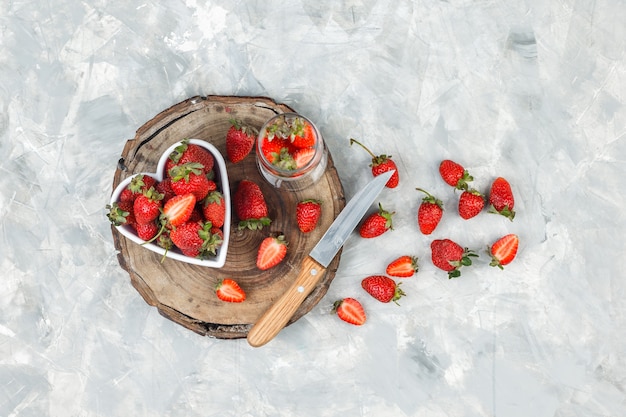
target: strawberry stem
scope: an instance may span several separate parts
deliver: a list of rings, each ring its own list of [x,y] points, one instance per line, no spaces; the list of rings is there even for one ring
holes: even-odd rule
[[[368,152],[374,159],[378,157],[374,154],[374,153],[361,143],[355,139],[351,138],[350,141],[350,145],[352,145],[354,143],[358,144],[360,146]]]

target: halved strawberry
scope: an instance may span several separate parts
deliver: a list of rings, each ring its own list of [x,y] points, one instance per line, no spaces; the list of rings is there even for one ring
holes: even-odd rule
[[[315,154],[315,148],[311,147],[306,147],[308,148],[303,148],[299,149],[293,154],[293,158],[296,164],[296,169],[299,169],[307,165],[313,158]]]
[[[418,270],[418,258],[413,256],[405,255],[396,259],[389,263],[386,269],[386,273],[391,276],[398,277],[410,277],[414,275]]]
[[[163,209],[162,220],[174,227],[178,226],[188,221],[192,214],[197,200],[195,195],[191,193],[188,194],[180,195],[174,197],[167,201]]]
[[[266,270],[277,265],[285,258],[287,251],[287,243],[283,234],[276,237],[271,236],[264,239],[261,243],[258,251],[256,265],[261,270]]]
[[[517,235],[513,234],[508,234],[498,239],[488,250],[488,254],[492,257],[492,261],[490,262],[490,266],[497,267],[503,270],[503,266],[509,264],[516,256],[519,244],[519,239]]]
[[[246,295],[237,282],[230,278],[226,278],[220,281],[219,281],[215,288],[217,297],[221,300],[227,302],[242,302],[246,300]]]
[[[366,315],[362,306],[360,302],[353,298],[348,297],[336,301],[333,306],[332,312],[337,314],[340,319],[348,323],[355,325],[363,325],[366,321]]]

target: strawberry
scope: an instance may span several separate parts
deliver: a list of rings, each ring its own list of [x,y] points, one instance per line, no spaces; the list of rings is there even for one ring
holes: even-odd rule
[[[166,174],[175,166],[193,162],[203,165],[202,170],[206,175],[213,170],[214,164],[214,157],[207,149],[195,144],[191,144],[188,139],[184,139],[179,146],[178,145],[169,156],[165,166]]]
[[[316,142],[316,136],[312,125],[307,122],[302,118],[296,117],[293,122],[291,126],[291,131],[290,140],[294,147],[299,148],[308,148],[314,146]]]
[[[393,156],[384,154],[376,155],[372,152],[366,147],[355,139],[350,139],[350,145],[356,143],[366,150],[372,157],[370,166],[373,176],[377,176],[382,174],[388,171],[395,170],[391,177],[386,184],[386,187],[390,188],[394,188],[398,186],[399,182],[399,175],[397,167],[395,163],[391,158]]]
[[[195,250],[199,253],[204,241],[200,236],[199,232],[202,230],[202,225],[197,222],[185,222],[174,228],[170,232],[170,238],[176,247],[182,250],[186,249],[189,250]]]
[[[490,189],[489,202],[491,206],[489,212],[501,214],[513,222],[515,216],[514,205],[514,197],[509,182],[502,177],[498,177],[493,182]]]
[[[110,205],[106,205],[106,209],[110,211],[107,213],[107,217],[112,224],[116,226],[125,225],[134,226],[136,222],[134,217],[133,210],[133,202],[129,201],[121,201],[119,202],[115,202]]]
[[[359,232],[361,237],[366,238],[373,238],[381,235],[388,230],[393,230],[392,217],[396,212],[389,212],[383,209],[382,205],[379,202],[379,210],[367,217],[360,227]]]
[[[119,201],[122,202],[129,202],[133,203],[136,196],[131,190],[129,186],[128,186],[122,190],[120,194]]]
[[[277,265],[285,258],[287,251],[287,243],[283,234],[276,237],[271,236],[264,239],[259,246],[256,263],[257,267],[261,270],[266,270]]]
[[[396,259],[389,263],[386,269],[386,274],[392,276],[397,277],[401,277],[405,278],[413,276],[418,270],[418,258],[413,256],[405,255]]]
[[[139,238],[145,241],[149,241],[154,238],[158,234],[159,228],[155,221],[143,224],[136,224],[135,229]]]
[[[123,192],[124,195],[121,196],[120,200],[125,200],[130,199],[132,202],[144,192],[149,190],[151,187],[156,187],[156,180],[149,175],[141,174],[136,174],[133,178],[128,185],[128,189],[131,193],[130,196],[127,192]]]
[[[291,147],[290,142],[286,139],[278,137],[272,138],[266,138],[262,143],[261,147],[261,151],[267,161],[268,161],[272,164],[276,164],[281,158],[281,154],[287,153],[288,155]]]
[[[259,230],[271,223],[271,219],[268,216],[268,210],[263,193],[257,184],[249,180],[242,180],[238,185],[237,189],[233,195],[232,201],[237,215],[240,221],[238,226],[239,230],[247,228],[254,230]]]
[[[163,203],[167,202],[170,199],[176,195],[176,194],[173,190],[171,184],[171,178],[168,176],[161,181],[157,183],[156,187],[155,187],[158,192],[162,194],[163,194]]]
[[[170,237],[172,241],[186,256],[199,257],[203,259],[210,255],[215,255],[217,250],[222,243],[221,239],[218,235],[211,233],[211,224],[207,222],[194,222],[188,221],[175,228],[170,231]]]
[[[447,184],[460,190],[467,190],[468,186],[467,182],[473,181],[473,177],[465,170],[463,166],[451,160],[444,160],[440,163],[439,170],[440,174],[442,178]]]
[[[364,278],[361,283],[362,287],[366,292],[379,301],[385,303],[392,301],[399,305],[398,301],[402,296],[406,295],[395,281],[388,277],[381,275],[374,275]]]
[[[197,200],[199,201],[205,198],[212,186],[210,181],[202,170],[203,166],[198,163],[190,163],[174,166],[169,172],[169,176],[171,177],[171,186],[176,195],[181,195],[191,193],[195,195]]]
[[[483,195],[478,191],[474,189],[470,189],[468,190],[464,190],[459,197],[458,208],[459,215],[464,219],[469,219],[476,216],[481,212],[484,207],[485,201]]]
[[[315,154],[315,148],[311,147],[306,148],[301,148],[295,151],[293,155],[293,160],[294,158],[296,168],[294,169],[299,169],[307,165],[313,158]]]
[[[366,315],[362,306],[360,302],[353,298],[348,297],[336,301],[333,305],[332,312],[337,314],[340,319],[346,322],[357,326],[362,325],[366,322]]]
[[[203,215],[205,220],[211,222],[213,226],[220,228],[224,225],[226,212],[226,209],[223,194],[216,190],[209,193],[202,203],[202,209]]]
[[[448,272],[449,279],[461,276],[460,269],[463,266],[467,266],[472,265],[471,257],[477,257],[478,255],[466,248],[461,247],[461,246],[449,239],[443,239],[441,240],[435,240],[431,243],[432,261],[435,266],[443,270]]]
[[[154,187],[150,187],[147,191],[145,191],[136,198],[133,204],[133,211],[135,219],[138,224],[144,224],[152,222],[159,216],[162,202],[163,195],[157,192]]]
[[[498,239],[487,251],[492,258],[490,265],[502,269],[504,265],[506,265],[513,261],[517,253],[519,242],[518,236],[514,234],[508,234]]]
[[[188,221],[192,214],[197,200],[194,194],[190,193],[183,195],[175,196],[166,202],[163,208],[163,212],[161,216],[161,221],[172,227],[176,227]]]
[[[297,203],[296,208],[296,219],[299,229],[304,233],[309,233],[315,229],[321,216],[321,203],[319,200],[311,199],[303,200]]]
[[[432,233],[438,225],[443,215],[443,202],[421,188],[417,188],[415,189],[426,194],[419,206],[417,216],[417,220],[420,230],[424,235],[428,235]]]
[[[241,121],[234,119],[230,119],[231,126],[227,132],[226,137],[226,152],[230,162],[237,163],[243,160],[251,151],[254,145],[258,132],[255,128],[241,124]]]
[[[225,278],[219,281],[215,287],[216,294],[219,299],[226,302],[234,302],[236,303],[245,301],[246,295],[237,282],[229,278]]]

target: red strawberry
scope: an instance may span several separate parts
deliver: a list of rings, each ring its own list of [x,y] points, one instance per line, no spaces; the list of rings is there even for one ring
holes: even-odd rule
[[[444,239],[440,240],[435,240],[431,243],[432,261],[435,266],[447,272],[450,279],[459,277],[461,274],[459,269],[463,266],[468,266],[472,264],[471,257],[477,257],[478,255],[466,248],[461,247],[461,246],[449,239]]]
[[[332,312],[337,314],[340,319],[348,323],[355,325],[363,325],[366,321],[366,315],[362,306],[360,302],[353,298],[345,298],[337,301],[333,305]]]
[[[185,164],[191,162],[198,163],[204,166],[201,168],[206,175],[213,170],[214,164],[214,156],[205,148],[195,144],[190,144],[188,139],[184,139],[175,149],[170,155],[166,163],[165,169],[167,174],[175,166]]]
[[[227,302],[236,302],[236,303],[245,301],[246,295],[237,282],[230,278],[226,278],[219,281],[215,288],[217,297],[221,300]]]
[[[499,238],[488,250],[488,254],[493,258],[489,265],[503,269],[503,265],[506,265],[513,261],[517,253],[519,242],[518,236],[514,234],[509,234]]]
[[[198,163],[185,163],[187,164],[178,165],[172,168],[169,172],[171,179],[171,186],[173,191],[178,195],[193,193],[198,201],[204,199],[208,193],[211,187],[211,183],[202,170],[202,165]]]
[[[229,160],[234,163],[237,163],[243,160],[251,151],[254,145],[258,131],[252,127],[244,125],[238,120],[232,119],[230,120],[231,126],[226,135],[226,150]]]
[[[222,194],[218,191],[211,191],[207,196],[202,203],[202,209],[203,215],[205,220],[211,222],[214,227],[221,228],[224,224],[225,220],[226,210],[224,199]]]
[[[303,119],[298,117],[294,119],[294,120],[291,126],[291,132],[290,139],[292,144],[297,148],[306,148],[313,147],[316,142],[316,136],[314,131],[313,126]]]
[[[373,176],[377,176],[382,174],[388,171],[395,170],[391,177],[385,185],[389,188],[394,188],[398,186],[399,182],[399,175],[397,167],[395,163],[391,158],[393,156],[384,154],[376,155],[372,152],[366,147],[362,144],[354,139],[350,139],[350,144],[356,143],[366,150],[370,154],[372,158],[370,166]]]
[[[277,265],[285,258],[287,251],[287,243],[283,235],[279,235],[278,237],[273,237],[271,236],[264,239],[259,246],[256,263],[257,267],[261,270],[266,270]]]
[[[397,301],[403,296],[406,295],[395,281],[388,277],[381,275],[373,275],[362,280],[361,284],[363,289],[369,294],[380,302],[387,303],[391,301],[399,305]]]
[[[192,211],[190,216],[188,220],[186,221],[195,222],[202,222],[205,220],[203,214],[198,206],[196,206]]]
[[[164,220],[169,226],[176,227],[188,221],[192,214],[197,200],[194,194],[189,193],[185,195],[175,196],[166,202],[163,208],[162,220]]]
[[[156,180],[151,176],[142,174],[138,174],[131,179],[131,181],[127,187],[128,192],[125,189],[120,197],[120,201],[126,201],[128,200],[133,201],[140,195],[144,192],[149,190],[152,187],[156,185]]]
[[[469,219],[476,216],[481,212],[484,207],[485,201],[483,195],[478,191],[474,189],[464,190],[461,194],[459,199],[458,208],[459,215],[464,219]]]
[[[428,235],[433,232],[441,220],[443,213],[443,202],[421,188],[416,188],[417,190],[427,194],[422,200],[418,209],[417,219],[420,230],[424,235]]]
[[[276,164],[280,160],[281,154],[287,153],[288,154],[291,147],[289,140],[284,138],[276,137],[271,138],[267,138],[262,142],[261,147],[261,151],[267,161],[268,161],[272,164]]]
[[[293,157],[296,167],[295,169],[299,169],[307,165],[313,158],[315,154],[315,148],[311,147],[303,148],[299,149],[294,152]]]
[[[491,206],[489,212],[501,214],[502,215],[513,221],[515,216],[514,205],[514,197],[510,185],[507,180],[502,177],[498,177],[494,181],[491,186],[489,198],[489,202]]]
[[[155,221],[143,224],[136,224],[135,229],[139,238],[145,241],[149,241],[154,238],[158,234],[159,228]]]
[[[439,170],[440,174],[442,178],[447,184],[456,188],[460,190],[467,190],[468,186],[467,182],[473,181],[473,177],[465,170],[463,166],[451,160],[444,160],[440,163]]]
[[[197,222],[185,222],[174,228],[170,232],[170,238],[176,247],[182,250],[193,250],[200,251],[205,240],[199,236],[203,226]]]
[[[160,193],[164,195],[163,200],[164,203],[176,195],[176,194],[173,190],[171,184],[171,178],[168,176],[161,181],[157,183],[156,188],[155,186],[156,190]]]
[[[413,256],[403,255],[389,263],[386,269],[386,274],[391,276],[404,278],[413,276],[418,270],[418,258]]]
[[[134,217],[133,210],[133,202],[129,201],[121,201],[119,202],[115,202],[110,205],[106,205],[106,209],[110,211],[107,213],[107,217],[112,224],[116,226],[125,225],[134,226],[136,222]]]
[[[170,231],[170,237],[173,243],[187,256],[198,257],[202,259],[215,254],[223,242],[220,236],[211,232],[211,225],[207,222],[194,222],[188,221]]]
[[[296,218],[299,229],[304,233],[312,232],[316,227],[321,215],[321,203],[319,200],[311,199],[303,200],[297,203],[296,210]]]
[[[159,216],[162,205],[162,201],[163,195],[157,192],[154,187],[150,187],[147,191],[137,197],[133,204],[133,211],[135,219],[138,224],[144,224],[152,222]]]
[[[126,188],[124,188],[120,194],[119,201],[122,202],[130,202],[132,203],[136,197],[136,195],[132,192],[128,185]]]
[[[237,215],[240,221],[238,227],[240,230],[246,228],[253,230],[261,229],[271,223],[271,219],[268,216],[268,210],[263,193],[257,184],[248,180],[242,180],[239,184],[233,196],[232,201]]]
[[[366,238],[373,238],[381,235],[388,230],[393,230],[392,217],[396,212],[389,212],[383,209],[382,205],[379,202],[379,208],[378,212],[373,213],[365,219],[365,220],[361,225],[359,231],[361,237]]]

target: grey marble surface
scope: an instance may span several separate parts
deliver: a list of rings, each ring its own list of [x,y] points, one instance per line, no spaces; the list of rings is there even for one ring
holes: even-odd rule
[[[626,173],[625,4],[623,0],[358,1],[83,1],[53,0],[45,2],[0,0],[0,267],[0,416],[421,416],[592,417],[623,416],[626,409],[626,278],[624,270],[626,219],[623,180]],[[368,155],[349,146],[348,139],[356,136],[378,152],[393,154],[402,175],[400,188],[383,193],[380,199],[397,212],[394,230],[378,239],[349,238],[336,278],[319,305],[267,345],[255,350],[243,340],[229,341],[201,337],[168,320],[144,302],[118,264],[105,211],[115,166],[126,140],[158,112],[189,97],[208,94],[268,96],[316,120],[333,155],[348,198],[368,180]],[[508,178],[517,197],[515,221],[484,213],[466,222],[456,215],[455,196],[437,174],[438,162],[448,157],[462,163],[475,177],[474,185],[485,191],[496,175]],[[366,275],[382,272],[388,260],[406,251],[420,256],[420,272],[402,284],[407,295],[398,306],[379,303],[365,294],[358,283]],[[446,237],[481,251],[483,255],[455,281],[430,263],[430,240]],[[433,236],[420,235],[414,218],[420,198],[414,187],[424,187],[446,200],[444,220]],[[483,248],[509,231],[521,236],[518,258],[503,271],[489,267]],[[365,326],[353,328],[327,313],[334,300],[348,295],[361,298],[369,317]]]

